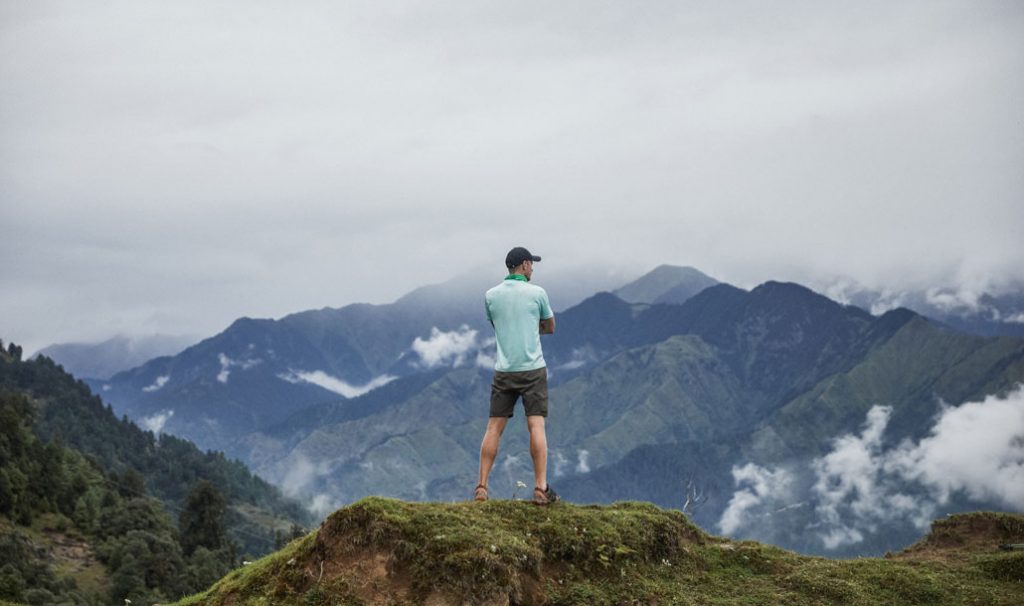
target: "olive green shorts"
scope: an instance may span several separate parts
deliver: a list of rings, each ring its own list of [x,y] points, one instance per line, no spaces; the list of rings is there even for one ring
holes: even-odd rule
[[[547,374],[546,367],[534,370],[519,372],[507,372],[495,371],[492,385],[490,409],[490,417],[512,417],[516,402],[521,396],[527,416],[541,416],[546,417],[548,413],[548,395]]]

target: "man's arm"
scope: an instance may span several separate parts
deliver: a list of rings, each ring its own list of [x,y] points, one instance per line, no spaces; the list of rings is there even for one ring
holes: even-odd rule
[[[555,331],[555,318],[553,315],[551,318],[545,319],[540,320],[539,325],[539,330],[540,334],[553,334]]]

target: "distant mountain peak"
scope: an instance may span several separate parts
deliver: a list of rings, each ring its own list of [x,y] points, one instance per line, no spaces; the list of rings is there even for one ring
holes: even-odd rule
[[[752,301],[770,302],[775,305],[780,304],[798,305],[805,308],[816,307],[838,311],[846,309],[869,320],[871,314],[860,308],[840,303],[803,285],[791,282],[773,281],[767,281],[750,291]]]
[[[46,356],[64,367],[66,371],[79,377],[106,379],[120,372],[137,366],[155,357],[177,354],[196,341],[195,337],[178,335],[157,335],[137,336],[117,335],[99,343],[66,343],[50,345],[40,350],[35,356]]]
[[[613,292],[623,300],[633,303],[681,303],[703,290],[718,283],[718,281],[692,267],[661,264],[646,274]]]

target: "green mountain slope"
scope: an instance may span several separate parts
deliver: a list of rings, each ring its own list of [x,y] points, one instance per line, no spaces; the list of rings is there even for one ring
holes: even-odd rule
[[[603,507],[560,504],[543,509],[521,501],[445,504],[404,502],[371,497],[333,513],[316,532],[251,565],[231,573],[205,593],[180,601],[178,605],[341,605],[398,604],[439,606],[464,604],[517,605],[721,604],[866,605],[1019,604],[1024,592],[1024,552],[999,552],[998,544],[1024,540],[1024,516],[1006,514],[975,514],[956,516],[936,523],[931,537],[893,558],[840,561],[800,556],[772,546],[747,541],[736,542],[704,533],[678,511],[665,510],[643,503],[625,502]]]
[[[596,467],[617,461],[629,451],[642,445],[700,439],[713,439],[747,424],[751,411],[749,407],[757,401],[733,370],[723,362],[718,352],[696,335],[672,336],[657,344],[628,350],[611,358],[585,376],[575,379],[552,391],[552,398],[559,408],[552,413],[550,428],[551,442],[588,451],[588,465]]]
[[[1019,383],[1024,383],[1024,340],[1010,337],[977,337],[943,329],[918,316],[914,316],[902,328],[849,371],[830,376],[782,407],[753,437],[750,457],[763,461],[777,461],[792,457],[819,455],[827,448],[830,439],[862,422],[871,406],[880,404],[894,407],[893,419],[889,426],[889,439],[920,438],[930,425],[921,421],[932,418],[944,403],[957,404],[991,394],[1005,393]]]
[[[180,510],[190,487],[199,479],[209,480],[226,496],[230,504],[229,527],[245,553],[256,554],[265,553],[275,546],[275,533],[286,533],[292,525],[309,523],[308,514],[297,502],[284,498],[279,490],[251,473],[241,462],[226,459],[220,452],[202,452],[189,442],[166,434],[155,436],[123,418],[119,420],[87,386],[44,357],[22,362],[7,355],[0,362],[0,387],[28,395],[37,405],[33,430],[43,442],[59,439],[68,446],[96,460],[101,468],[120,475],[130,470],[144,476],[147,490],[174,510]]]
[[[236,461],[228,461],[221,453],[203,452],[187,441],[141,430],[126,419],[118,420],[99,398],[46,357],[23,362],[17,347],[0,355],[0,596],[36,604],[87,604],[117,602],[128,596],[137,601],[172,599],[210,584],[240,559],[269,552],[308,523],[308,513]],[[205,486],[206,506],[194,500],[199,486]]]

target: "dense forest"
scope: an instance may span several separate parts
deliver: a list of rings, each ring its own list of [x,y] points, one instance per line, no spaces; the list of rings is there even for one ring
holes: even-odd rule
[[[24,362],[20,347],[0,347],[0,598],[33,604],[89,604],[161,602],[203,589],[243,561],[271,551],[302,532],[309,521],[301,507],[252,474],[241,464],[215,452],[203,453],[187,441],[142,430],[125,418],[119,419],[88,388],[46,357]]]

